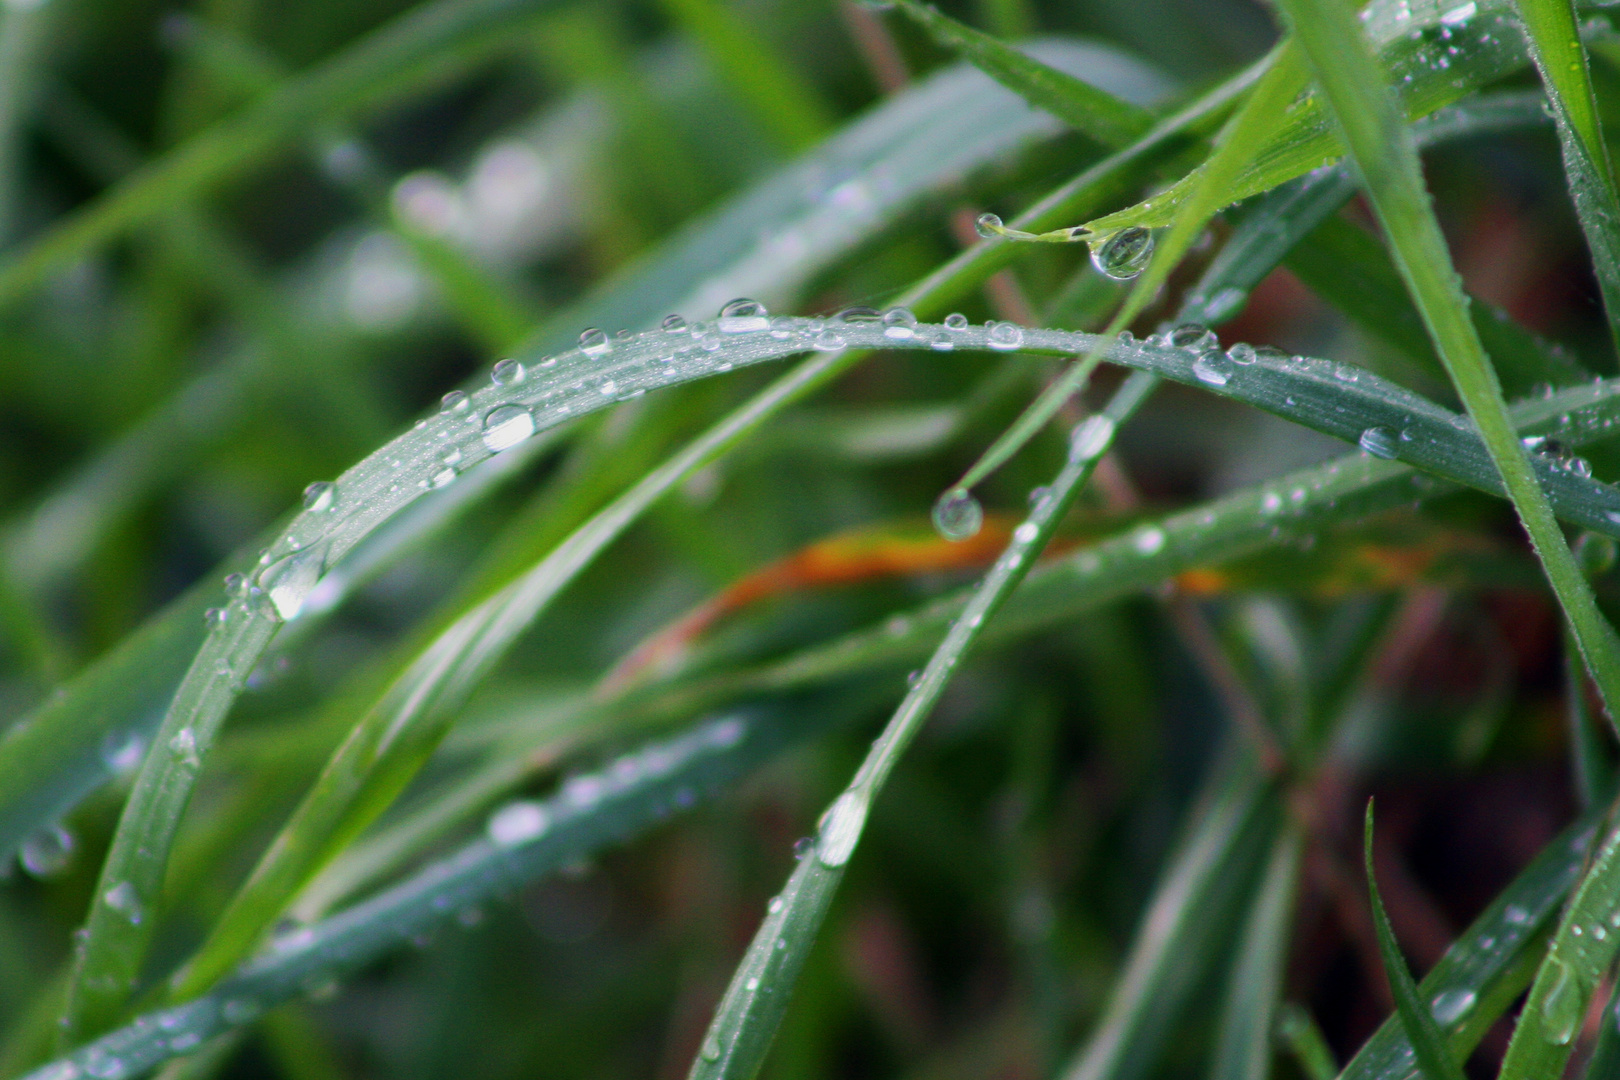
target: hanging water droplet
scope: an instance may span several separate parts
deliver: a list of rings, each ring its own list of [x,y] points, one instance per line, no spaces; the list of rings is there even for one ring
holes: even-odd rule
[[[1168,334],[1168,343],[1176,348],[1201,350],[1217,346],[1218,342],[1213,333],[1201,324],[1187,323],[1176,327]]]
[[[910,339],[915,336],[915,329],[917,325],[917,317],[906,307],[894,307],[885,312],[882,319],[885,337],[900,340]]]
[[[1154,238],[1151,230],[1140,226],[1132,226],[1117,231],[1099,244],[1093,244],[1091,251],[1091,262],[1099,272],[1115,280],[1130,280],[1139,276],[1147,266],[1154,251]]]
[[[1216,387],[1226,386],[1235,369],[1227,356],[1217,348],[1200,354],[1194,361],[1191,367],[1193,375],[1199,382]]]
[[[1239,342],[1227,350],[1227,356],[1234,364],[1245,366],[1255,363],[1258,358],[1256,350],[1253,346],[1245,342]]]
[[[1001,235],[1001,230],[1005,229],[1002,221],[997,214],[985,212],[979,215],[975,222],[975,230],[978,236],[985,239],[994,239]]]
[[[953,487],[942,494],[932,508],[932,521],[937,531],[946,539],[952,541],[968,540],[979,532],[983,521],[983,509],[977,499],[965,488]]]
[[[1555,955],[1545,961],[1551,966],[1551,982],[1541,1005],[1542,1034],[1548,1042],[1562,1047],[1570,1042],[1579,1024],[1584,1003],[1578,978],[1568,964]]]
[[[1373,456],[1384,459],[1394,459],[1397,454],[1398,436],[1387,427],[1375,426],[1366,429],[1361,433],[1358,442],[1362,449]]]
[[[318,481],[308,485],[304,490],[302,496],[302,504],[305,511],[313,513],[325,512],[330,509],[335,500],[336,489],[334,483],[323,481]]]
[[[1584,574],[1589,577],[1596,577],[1606,574],[1613,569],[1620,558],[1620,551],[1617,547],[1615,540],[1603,535],[1584,530],[1577,538],[1573,547],[1573,553]]]
[[[768,330],[770,325],[768,313],[765,306],[756,301],[745,298],[739,298],[728,303],[720,310],[717,326],[722,333],[741,333]]]
[[[519,444],[534,434],[535,428],[533,416],[527,408],[514,404],[497,407],[486,415],[484,421],[483,443],[493,453],[499,453]]]
[[[298,616],[308,595],[326,569],[327,544],[323,542],[291,553],[265,567],[257,577],[258,588],[268,597],[276,614],[284,621],[291,621]]]
[[[869,799],[865,790],[845,792],[838,797],[824,815],[821,821],[817,844],[817,857],[824,866],[835,868],[843,866],[849,859],[858,840],[868,813]]]
[[[987,336],[987,341],[990,348],[1001,351],[1007,351],[1017,349],[1023,342],[1023,329],[1012,322],[1000,321],[992,325]]]
[[[1442,1026],[1450,1026],[1467,1014],[1476,1003],[1476,995],[1473,991],[1465,989],[1452,989],[1439,993],[1432,1001],[1431,1012],[1435,1020]]]
[[[454,390],[445,394],[441,399],[440,413],[453,413],[466,411],[469,406],[469,400],[466,394],[458,390]]]
[[[21,864],[28,873],[36,878],[47,879],[61,874],[69,865],[75,846],[73,835],[57,823],[37,830],[24,839],[18,850],[18,857]]]
[[[532,801],[524,800],[510,803],[493,813],[489,819],[486,831],[491,841],[499,846],[511,847],[537,839],[549,829],[550,815],[542,804]]]
[[[680,314],[671,314],[662,320],[660,327],[665,333],[676,334],[686,332],[688,328],[687,322]]]
[[[523,382],[527,374],[524,366],[518,359],[502,359],[494,366],[491,377],[494,384],[500,386],[513,386]]]
[[[611,346],[607,334],[599,328],[591,327],[583,331],[579,336],[578,342],[580,350],[589,356],[600,356],[610,352]]]
[[[1114,435],[1116,426],[1112,417],[1099,413],[1089,417],[1076,428],[1070,440],[1069,461],[1077,463],[1101,456],[1107,449]]]
[[[144,913],[140,898],[133,885],[128,881],[122,881],[111,886],[102,895],[107,907],[121,915],[132,924],[139,925],[142,921]]]
[[[970,325],[969,319],[964,315],[960,313],[951,313],[944,318],[943,323],[945,328],[954,332],[958,332],[965,331]]]

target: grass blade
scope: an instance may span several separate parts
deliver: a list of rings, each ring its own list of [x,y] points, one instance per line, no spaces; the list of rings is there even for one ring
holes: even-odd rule
[[[1211,1080],[1263,1080],[1268,1075],[1274,1042],[1273,1029],[1283,971],[1287,957],[1303,838],[1297,825],[1286,824],[1274,843],[1239,942],[1237,957],[1227,987]]]
[[[1373,862],[1373,805],[1369,800],[1365,819],[1364,842],[1364,864],[1368,882],[1371,910],[1386,977],[1395,1001],[1397,1014],[1424,1077],[1428,1080],[1463,1080],[1462,1069],[1447,1047],[1444,1035],[1430,1010],[1420,998],[1385,911],[1377,885]]]
[[[1589,584],[1580,572],[1559,527],[1549,497],[1511,424],[1497,378],[1482,348],[1425,189],[1417,153],[1406,126],[1383,87],[1382,77],[1353,10],[1342,0],[1285,0],[1283,7],[1305,51],[1392,248],[1398,266],[1459,395],[1469,412],[1533,543],[1581,647],[1585,659],[1611,711],[1620,710],[1620,638],[1597,607]]]
[[[1286,1044],[1300,1071],[1309,1080],[1332,1080],[1340,1074],[1332,1052],[1315,1020],[1306,1009],[1294,1002],[1282,1006],[1278,1027],[1279,1038]]]

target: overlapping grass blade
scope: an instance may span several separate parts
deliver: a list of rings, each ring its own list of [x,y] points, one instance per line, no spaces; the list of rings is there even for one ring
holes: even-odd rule
[[[1516,0],[1533,58],[1543,83],[1559,135],[1567,181],[1592,260],[1615,344],[1620,348],[1620,239],[1616,233],[1616,222],[1620,220],[1620,198],[1607,145],[1605,141],[1586,51],[1582,44],[1572,0]]]
[[[1419,998],[1418,991],[1396,940],[1377,886],[1373,856],[1373,806],[1370,800],[1366,812],[1364,835],[1364,864],[1371,902],[1370,907],[1386,978],[1396,1005],[1396,1013],[1425,1080],[1462,1080],[1463,1075],[1461,1067],[1448,1048],[1445,1037],[1428,1004]]]
[[[1389,242],[1399,268],[1460,397],[1466,407],[1538,553],[1602,695],[1612,710],[1620,707],[1620,637],[1598,609],[1589,584],[1581,574],[1558,525],[1544,474],[1538,473],[1512,427],[1497,379],[1468,316],[1468,307],[1425,188],[1415,145],[1388,92],[1355,12],[1344,0],[1287,0],[1282,6],[1302,45]]]
[[[1334,1080],[1339,1071],[1327,1042],[1315,1020],[1306,1009],[1295,1003],[1290,1002],[1281,1007],[1278,1025],[1279,1038],[1285,1043],[1301,1073],[1309,1080]]]
[[[1237,956],[1228,981],[1219,1034],[1210,1076],[1212,1080],[1251,1080],[1267,1077],[1274,1050],[1274,1022],[1278,1007],[1278,996],[1287,957],[1303,838],[1298,825],[1287,823],[1276,837],[1239,940]]]

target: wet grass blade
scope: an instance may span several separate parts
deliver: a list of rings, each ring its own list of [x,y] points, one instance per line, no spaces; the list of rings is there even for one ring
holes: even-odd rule
[[[1303,838],[1297,824],[1286,824],[1275,840],[1239,940],[1237,956],[1228,982],[1210,1080],[1262,1080],[1267,1076],[1274,1049],[1274,1021],[1288,951]]]
[[[1396,1012],[1425,1080],[1464,1080],[1461,1067],[1448,1048],[1445,1037],[1428,1006],[1420,997],[1385,911],[1377,885],[1373,862],[1373,806],[1369,800],[1365,819],[1364,842],[1364,864],[1368,882],[1370,906],[1386,977],[1396,1004]]]
[[[1620,218],[1620,202],[1609,152],[1605,141],[1586,51],[1582,43],[1572,0],[1517,0],[1533,59],[1540,74],[1559,135],[1567,181],[1590,253],[1615,344],[1620,348],[1620,239],[1615,230]]]
[[[1069,126],[1113,149],[1127,144],[1150,130],[1154,118],[1150,112],[1130,105],[1076,77],[1045,64],[1018,49],[947,16],[931,4],[910,0],[900,0],[900,9],[924,27],[942,45],[957,52],[993,78],[1034,105],[1065,121]]]
[[[1281,1007],[1278,1025],[1278,1035],[1290,1051],[1299,1070],[1309,1080],[1332,1080],[1340,1074],[1331,1050],[1315,1020],[1306,1009],[1295,1003],[1290,1002]]]
[[[1413,299],[1544,566],[1550,582],[1581,645],[1583,656],[1612,712],[1620,709],[1620,638],[1597,607],[1590,585],[1579,571],[1555,516],[1551,501],[1510,421],[1497,379],[1475,331],[1443,237],[1429,201],[1414,143],[1390,96],[1354,10],[1343,0],[1285,0],[1282,6],[1307,55]]]

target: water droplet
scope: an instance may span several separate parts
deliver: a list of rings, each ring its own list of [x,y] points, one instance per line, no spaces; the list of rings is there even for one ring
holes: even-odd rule
[[[1101,456],[1107,449],[1114,436],[1116,424],[1111,417],[1099,413],[1091,416],[1077,426],[1070,440],[1069,461],[1077,463]]]
[[[882,315],[877,309],[865,306],[853,306],[841,310],[836,317],[841,322],[847,324],[860,324],[877,322],[881,321]]]
[[[1465,989],[1451,989],[1440,993],[1432,1001],[1431,1012],[1435,1020],[1442,1026],[1450,1026],[1469,1012],[1476,1002],[1476,995],[1473,991]]]
[[[87,1053],[84,1060],[85,1071],[97,1080],[121,1080],[127,1073],[126,1065],[121,1058],[98,1047],[92,1047]]]
[[[68,867],[75,845],[74,837],[58,823],[39,829],[25,838],[17,851],[22,867],[35,878],[46,879],[59,875]]]
[[[1564,466],[1567,471],[1575,475],[1583,477],[1589,477],[1593,474],[1590,463],[1587,459],[1577,456],[1572,456],[1565,461]]]
[[[756,992],[760,985],[760,981],[758,977],[750,977],[745,983],[745,990],[751,993]]]
[[[1132,545],[1137,552],[1144,555],[1151,555],[1157,553],[1164,547],[1166,540],[1165,532],[1157,526],[1150,526],[1138,531],[1132,541]]]
[[[817,857],[824,866],[831,868],[841,867],[848,861],[858,840],[868,813],[869,796],[863,791],[844,791],[824,814],[821,821],[817,845]]]
[[[1522,906],[1515,904],[1509,904],[1504,911],[1504,918],[1508,923],[1516,925],[1524,925],[1530,921],[1530,913]]]
[[[1551,982],[1541,1004],[1542,1034],[1548,1042],[1560,1046],[1567,1045],[1573,1037],[1580,1020],[1584,1003],[1578,977],[1568,964],[1555,955],[1547,959],[1551,972]]]
[[[990,327],[987,339],[990,348],[1001,351],[1007,351],[1017,349],[1023,342],[1023,329],[1012,322],[1000,321],[995,323]]]
[[[792,851],[795,859],[801,861],[809,855],[814,849],[816,842],[814,838],[808,837],[801,837],[793,843]]]
[[[1596,577],[1606,574],[1613,569],[1620,558],[1620,552],[1614,540],[1606,536],[1591,532],[1582,532],[1573,546],[1574,555],[1583,572],[1589,577]]]
[[[580,350],[590,356],[600,356],[610,352],[611,346],[607,334],[599,328],[591,327],[583,331],[579,336],[578,342]]]
[[[219,607],[211,607],[204,610],[203,617],[205,627],[211,629],[223,624],[226,620],[226,609]]]
[[[133,885],[128,881],[121,881],[108,888],[102,896],[107,907],[121,915],[132,924],[140,924],[144,916],[140,898]]]
[[[728,303],[720,310],[717,326],[722,333],[744,333],[769,329],[770,324],[767,309],[759,302],[746,298],[739,298]]]
[[[982,526],[983,510],[977,499],[966,488],[954,487],[943,493],[935,503],[932,510],[933,524],[942,537],[951,541],[964,541],[976,535]]]
[[[290,622],[298,616],[308,595],[326,569],[327,544],[321,543],[289,554],[265,567],[257,576],[257,585],[269,600],[277,617]]]
[[[230,596],[234,596],[239,594],[246,580],[243,574],[237,573],[232,573],[225,576],[223,580],[223,585],[226,595]]]
[[[198,768],[201,764],[195,730],[191,726],[181,728],[169,741],[168,749],[177,761],[188,768]]]
[[[828,329],[820,332],[814,340],[814,347],[820,351],[833,352],[843,350],[846,346],[846,342],[843,336],[832,330]]]
[[[1217,348],[1200,354],[1194,361],[1191,367],[1192,373],[1199,382],[1216,387],[1225,386],[1231,378],[1234,368],[1227,356]]]
[[[1258,358],[1257,350],[1251,345],[1245,342],[1240,342],[1233,345],[1227,352],[1228,359],[1236,365],[1245,366],[1255,363]]]
[[[965,331],[970,326],[970,322],[966,316],[960,313],[951,313],[944,318],[943,323],[945,328],[954,332],[958,332]]]
[[[146,741],[140,733],[131,731],[109,733],[100,744],[100,756],[104,765],[114,777],[123,777],[131,773],[140,765],[146,749]]]
[[[469,400],[466,394],[458,390],[452,390],[441,397],[440,413],[447,413],[464,412],[469,408]]]
[[[325,512],[331,508],[335,500],[336,489],[334,483],[323,481],[318,481],[308,485],[304,490],[302,496],[302,504],[305,511],[313,513]]]
[[[885,312],[882,319],[885,337],[901,340],[913,338],[917,324],[916,316],[906,307],[894,307]]]
[[[1217,346],[1217,340],[1214,334],[1201,324],[1187,323],[1176,327],[1168,334],[1168,342],[1172,347],[1186,349],[1203,349]]]
[[[767,905],[767,909],[768,913],[773,914],[779,913],[785,904],[781,896],[776,896],[771,898]]]
[[[1439,20],[1442,26],[1449,27],[1459,26],[1466,23],[1476,14],[1477,4],[1472,0],[1452,8],[1441,15]]]
[[[1115,232],[1104,241],[1091,247],[1091,260],[1095,268],[1104,275],[1115,280],[1130,280],[1139,276],[1148,265],[1154,249],[1154,238],[1151,230],[1140,226],[1131,226]]]
[[[1024,546],[1034,542],[1039,532],[1038,527],[1032,522],[1026,521],[1018,526],[1013,535],[1014,541]]]
[[[1398,436],[1387,427],[1375,426],[1366,429],[1361,433],[1358,442],[1362,449],[1373,456],[1384,459],[1395,459],[1397,450]]]
[[[494,366],[491,377],[494,384],[501,386],[513,386],[523,382],[527,374],[524,365],[516,359],[503,359]]]
[[[433,474],[428,482],[428,486],[435,490],[444,488],[454,481],[458,475],[457,471],[453,468],[446,467]]]
[[[687,321],[679,314],[671,314],[661,321],[660,327],[665,333],[677,334],[686,332],[688,328]]]
[[[723,1051],[716,1035],[710,1034],[705,1039],[701,1048],[701,1055],[706,1061],[714,1062],[719,1060]]]
[[[510,847],[529,842],[543,835],[550,826],[550,815],[542,805],[534,801],[524,800],[510,803],[496,811],[489,818],[486,831],[491,841],[499,846]]]
[[[1004,227],[1002,220],[997,214],[985,212],[979,215],[975,222],[975,230],[978,236],[985,239],[992,239],[997,238]]]
[[[611,396],[617,392],[618,387],[614,380],[604,380],[598,388],[600,393],[605,396]]]
[[[533,435],[535,428],[533,416],[527,408],[514,404],[501,406],[491,410],[484,418],[483,444],[493,453],[499,453],[519,444]]]

